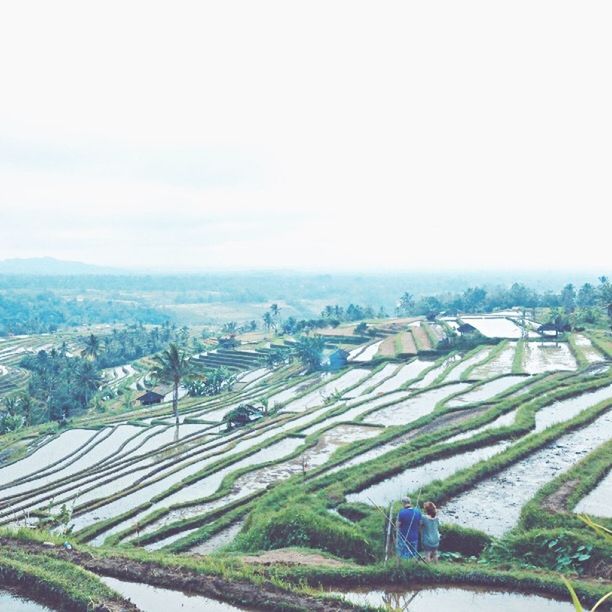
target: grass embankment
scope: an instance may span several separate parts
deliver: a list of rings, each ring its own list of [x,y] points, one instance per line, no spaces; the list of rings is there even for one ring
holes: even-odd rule
[[[92,574],[73,564],[50,556],[21,550],[19,546],[3,547],[0,553],[0,580],[3,585],[15,587],[26,596],[42,603],[52,605],[65,610],[86,611],[131,610],[138,611],[137,607],[128,603]]]
[[[594,346],[605,355],[607,359],[612,359],[612,336],[610,332],[606,330],[591,330],[585,334],[591,341]]]
[[[525,345],[526,343],[524,339],[521,339],[517,342],[512,364],[512,374],[519,374],[524,373]]]
[[[15,550],[20,555],[33,558],[41,567],[62,567],[68,580],[74,582],[72,592],[61,581],[61,576],[56,574],[41,577],[41,586],[49,585],[53,588],[66,588],[61,594],[62,603],[68,604],[65,609],[83,611],[93,609],[81,604],[80,597],[84,594],[93,598],[109,593],[108,604],[113,593],[81,567],[98,574],[199,594],[232,604],[268,610],[311,610],[321,612],[349,610],[372,610],[372,608],[348,603],[309,588],[295,581],[285,581],[275,575],[275,570],[255,567],[234,559],[208,557],[194,558],[157,553],[151,554],[135,549],[96,549],[77,545],[71,550],[64,550],[61,546],[45,547],[40,544],[43,539],[58,543],[57,538],[43,532],[21,530],[17,534],[5,531],[0,534],[4,546]],[[137,607],[126,604],[120,609],[137,611]],[[108,606],[96,610],[116,610],[121,608]],[[87,585],[82,584],[83,576],[91,578]]]
[[[583,368],[589,365],[590,362],[585,355],[584,352],[577,342],[575,333],[569,333],[568,336],[568,343],[571,352],[576,360],[577,364],[579,368]]]

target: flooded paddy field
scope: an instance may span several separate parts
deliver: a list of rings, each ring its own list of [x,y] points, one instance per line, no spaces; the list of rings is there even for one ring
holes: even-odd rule
[[[589,363],[596,363],[604,360],[604,356],[593,345],[589,338],[588,338],[582,334],[576,334],[575,339],[576,344],[582,352],[585,357]]]
[[[195,546],[187,551],[190,554],[208,555],[226,546],[231,543],[241,530],[244,525],[244,521],[240,521],[217,533],[204,542]],[[184,536],[185,532],[180,535]]]
[[[502,338],[517,339],[521,337],[522,333],[522,328],[513,321],[507,318],[501,317],[462,317],[462,321],[471,325],[477,329],[484,336],[492,338]]]
[[[424,586],[419,588],[404,589],[397,587],[373,590],[334,591],[334,594],[341,595],[349,601],[359,605],[377,606],[385,609],[412,612],[426,612],[448,610],[455,612],[489,612],[496,609],[505,612],[568,612],[569,608],[567,602],[552,599],[538,595],[455,586],[442,587]]]
[[[505,376],[477,386],[474,389],[460,395],[447,402],[447,407],[456,407],[464,405],[486,401],[516,385],[521,383],[526,382],[526,378],[522,376]]]
[[[460,470],[473,465],[481,461],[489,458],[503,451],[509,446],[511,442],[501,442],[499,443],[428,462],[422,465],[409,468],[396,475],[355,493],[348,494],[345,499],[349,502],[360,502],[366,504],[374,503],[380,506],[386,506],[390,503],[397,500],[409,492],[415,492],[432,481],[447,478]]]
[[[522,508],[542,485],[569,469],[590,452],[609,439],[612,428],[612,411],[609,411],[590,424],[578,430],[562,435],[558,439],[493,476],[477,484],[471,489],[447,502],[442,509],[445,520],[483,531],[498,538],[516,525]]]
[[[505,348],[491,360],[485,364],[475,367],[472,371],[470,377],[476,379],[487,379],[502,374],[507,374],[511,372],[517,344],[516,342],[509,342]]]
[[[0,610],[8,612],[53,612],[58,608],[52,608],[32,601],[23,596],[13,592],[5,590],[0,590]]]
[[[600,517],[612,518],[612,472],[609,472],[596,487],[580,500],[573,510],[575,513],[584,513]]]
[[[466,359],[463,359],[456,364],[444,378],[444,382],[450,382],[459,381],[462,374],[470,368],[485,360],[493,349],[493,347],[485,347],[476,352],[473,356]]]
[[[525,343],[525,348],[522,367],[525,373],[530,374],[537,374],[550,371],[565,370],[576,370],[577,364],[568,344],[560,342],[556,343],[551,341],[547,342],[541,342],[533,341]]]
[[[133,603],[143,612],[177,611],[192,612],[234,612],[242,610],[249,610],[249,608],[239,608],[230,604],[199,595],[195,595],[141,583],[131,582],[110,577],[100,576],[102,582]]]
[[[469,383],[456,383],[420,393],[414,396],[403,400],[386,408],[374,411],[363,418],[363,422],[367,423],[387,426],[396,425],[402,425],[415,420],[433,411],[437,404],[451,395],[469,387]]]

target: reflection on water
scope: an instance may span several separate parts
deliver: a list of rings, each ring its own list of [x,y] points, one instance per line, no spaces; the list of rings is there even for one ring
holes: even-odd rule
[[[354,591],[342,593],[335,593],[356,604],[382,607],[390,611],[405,612],[426,612],[451,610],[455,612],[489,612],[493,610],[499,610],[505,612],[565,612],[569,609],[567,603],[536,595],[498,591],[489,591],[482,589],[451,587],[428,588],[424,587],[410,590],[399,590],[391,589],[367,591]]]

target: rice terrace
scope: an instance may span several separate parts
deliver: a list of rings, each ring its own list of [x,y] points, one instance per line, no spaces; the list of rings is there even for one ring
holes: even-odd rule
[[[612,2],[604,0],[454,1],[136,0],[3,2],[0,28],[0,612],[612,612],[612,78]]]
[[[189,328],[167,323],[54,325],[39,333],[15,333],[33,325],[12,320],[11,303],[4,302],[5,334],[0,340],[0,390],[3,400],[0,481],[0,569],[6,602],[21,601],[24,610],[367,610],[371,609],[570,610],[568,582],[583,606],[593,605],[610,591],[610,486],[612,415],[612,341],[604,298],[611,289],[603,276],[598,287],[581,288],[576,302],[571,285],[555,298],[560,306],[515,306],[483,311],[484,290],[467,289],[461,297],[465,313],[441,303],[438,298],[403,295],[393,317],[366,307],[328,305],[317,318],[297,320],[273,303],[260,320]],[[405,560],[395,554],[402,535],[395,520],[406,496],[417,509],[430,500],[440,509],[439,563],[426,562],[422,548]],[[75,385],[79,393],[73,396],[61,384]],[[481,304],[469,306],[478,290]]]

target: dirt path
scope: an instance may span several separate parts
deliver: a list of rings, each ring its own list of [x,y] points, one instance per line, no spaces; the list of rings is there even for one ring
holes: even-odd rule
[[[544,499],[542,503],[542,508],[554,513],[565,512],[568,499],[580,482],[578,479],[572,479],[563,484],[559,489]]]
[[[246,605],[251,609],[272,610],[305,610],[317,612],[338,612],[346,610],[354,610],[355,606],[349,603],[324,601],[312,596],[297,594],[283,590],[269,582],[256,585],[248,582],[232,581],[219,577],[202,574],[187,568],[162,566],[153,562],[147,562],[119,557],[102,557],[76,548],[69,551],[59,547],[50,547],[34,542],[28,542],[7,538],[0,538],[0,545],[15,547],[34,553],[42,553],[55,556],[74,563],[94,573],[131,581],[202,595],[213,599]],[[109,607],[107,612],[133,612],[139,609],[127,603],[127,607]]]
[[[289,549],[276,549],[256,555],[242,556],[241,560],[246,563],[251,564],[272,565],[273,564],[299,565],[312,566],[339,567],[345,567],[350,564],[313,553],[306,553]]]

